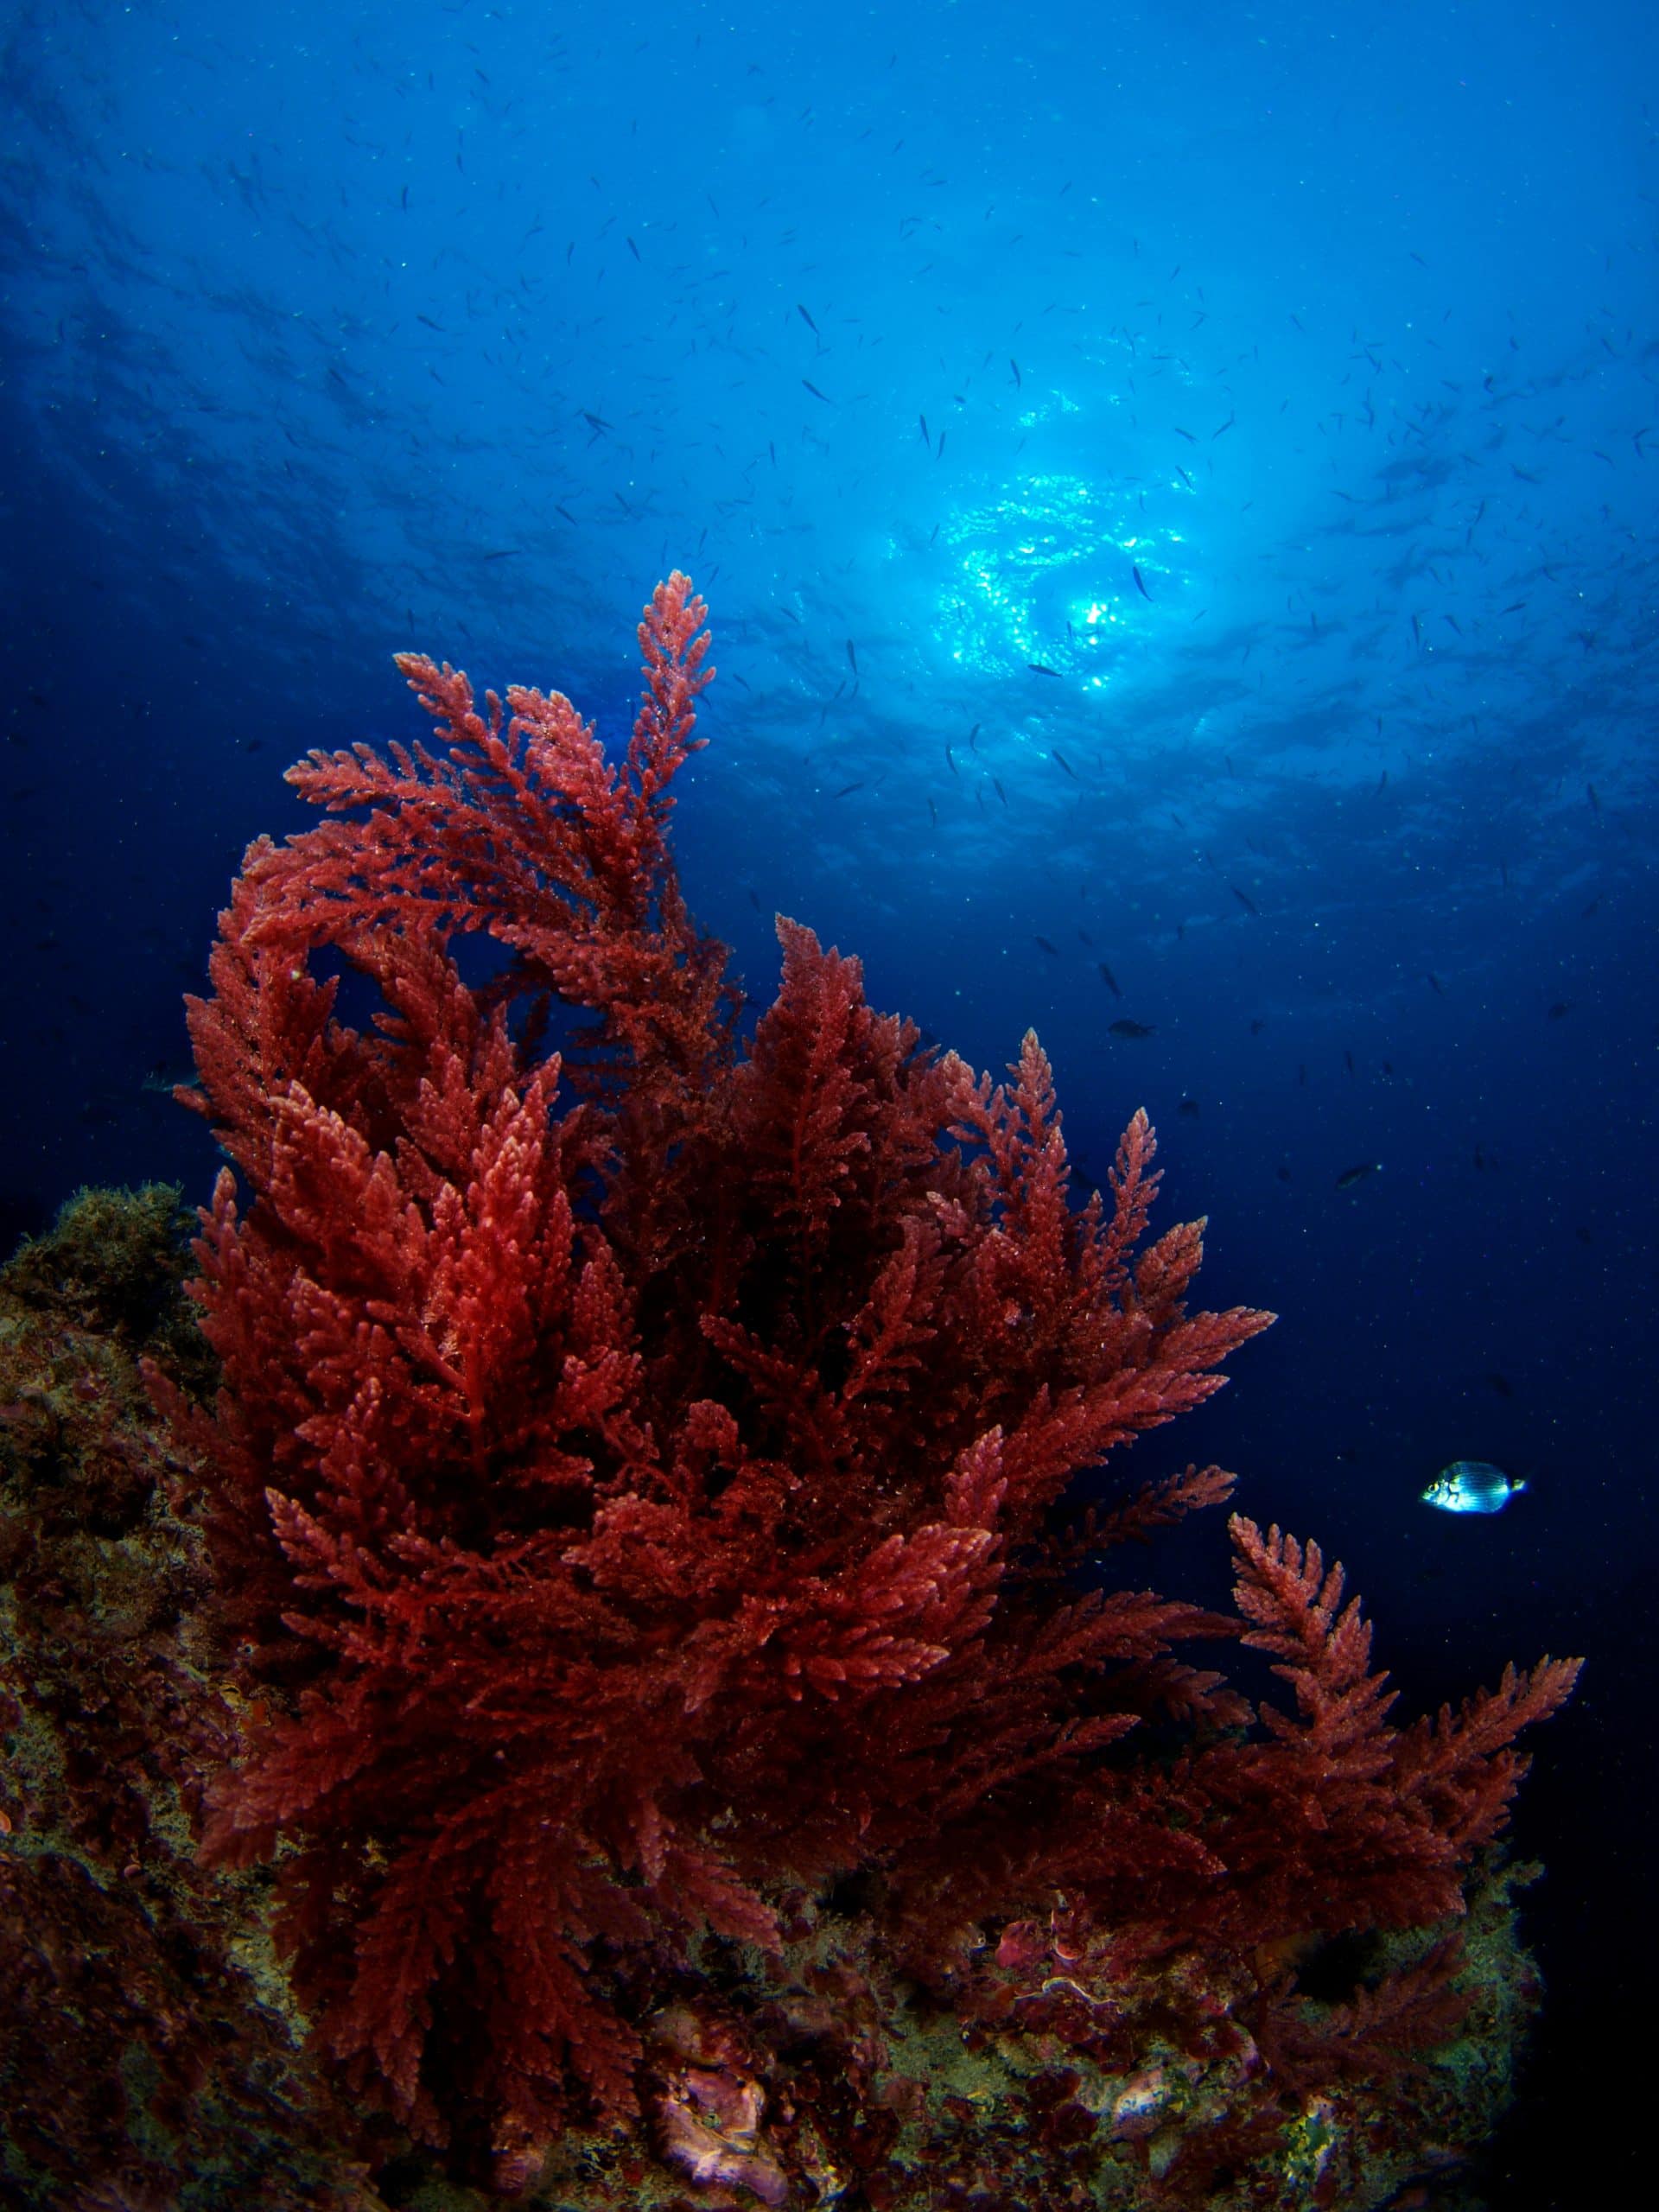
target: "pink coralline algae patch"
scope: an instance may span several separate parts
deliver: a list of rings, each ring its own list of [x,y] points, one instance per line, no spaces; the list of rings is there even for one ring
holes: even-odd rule
[[[1156,2066],[1133,2075],[1113,2098],[1109,2107],[1113,2134],[1120,2139],[1134,2139],[1155,2132],[1169,2099],[1169,2088],[1164,2067]]]
[[[767,2097],[760,2082],[736,2063],[737,2040],[721,2023],[703,2024],[683,2007],[672,2007],[655,2023],[666,2065],[664,2088],[654,2106],[660,2156],[706,2194],[702,2202],[711,2206],[741,2202],[729,2192],[742,2190],[768,2206],[782,2206],[789,2193],[783,2171],[760,2139]]]
[[[744,2189],[769,2206],[782,2206],[787,2196],[787,2183],[780,2167],[758,2144],[760,2116],[764,2107],[764,2094],[754,2083],[742,2085],[753,2118],[733,2127],[720,2126],[705,2113],[692,2108],[697,2101],[697,2089],[689,2083],[679,2094],[669,2093],[658,2107],[663,2158],[702,2188],[731,2186]]]

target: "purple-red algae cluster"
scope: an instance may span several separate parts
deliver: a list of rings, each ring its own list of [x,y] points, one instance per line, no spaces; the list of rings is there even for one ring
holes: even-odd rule
[[[0,2175],[25,2206],[462,2205],[490,2194],[582,2212],[837,2206],[881,2212],[1382,2206],[1452,2171],[1491,2126],[1535,1990],[1492,1849],[1523,1767],[1512,1739],[1568,1694],[1573,1664],[1549,1661],[1434,1719],[1398,1726],[1360,1609],[1315,1545],[1234,1518],[1235,1608],[1217,1614],[1115,1580],[1118,1547],[1229,1495],[1230,1476],[1195,1467],[1071,1503],[1073,1479],[1219,1388],[1218,1365],[1271,1317],[1190,1311],[1199,1225],[1145,1240],[1157,1179],[1145,1116],[1130,1121],[1105,1189],[1077,1205],[1050,1068],[1033,1035],[1001,1084],[866,1005],[859,966],[784,921],[782,985],[751,1032],[720,948],[689,917],[666,841],[673,777],[692,750],[703,608],[676,575],[645,610],[643,702],[620,765],[558,693],[475,701],[464,676],[406,658],[438,744],[313,756],[292,777],[327,818],[286,845],[251,848],[192,1020],[205,1110],[230,1159],[196,1242],[188,1319],[170,1193],[90,1197],[0,1278],[0,1567],[6,1578],[0,1904],[17,1994],[0,2035]],[[1188,1650],[1233,1643],[1266,1656],[1283,1705],[1252,1701]],[[363,1030],[336,1008],[343,963],[381,1002]],[[497,946],[490,982],[464,981],[450,946],[461,935]]]

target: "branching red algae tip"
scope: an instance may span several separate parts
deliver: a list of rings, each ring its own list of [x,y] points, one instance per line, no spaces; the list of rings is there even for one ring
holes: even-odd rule
[[[1111,1485],[1111,1455],[1221,1388],[1220,1366],[1272,1317],[1188,1310],[1202,1224],[1147,1234],[1158,1179],[1147,1116],[1129,1120],[1103,1192],[1075,1193],[1048,1062],[1033,1033],[1000,1083],[866,1004],[860,964],[780,918],[780,988],[751,1027],[726,954],[689,916],[667,840],[675,776],[695,749],[705,608],[676,573],[644,612],[644,696],[620,761],[559,693],[474,696],[463,674],[404,656],[435,741],[308,756],[289,779],[326,817],[306,834],[249,849],[191,1023],[205,1111],[228,1158],[200,1233],[194,1295],[220,1374],[215,1398],[149,1370],[194,1485],[241,1740],[207,1784],[200,1853],[226,1879],[270,1859],[275,1955],[332,2090],[355,2117],[358,2202],[374,2204],[390,2168],[562,2207],[1404,2206],[1491,2130],[1535,1990],[1494,1846],[1523,1767],[1512,1739],[1567,1695],[1575,1666],[1548,1660],[1434,1719],[1398,1726],[1357,1605],[1315,1544],[1234,1517],[1235,1607],[1219,1614],[1117,1578],[1122,1545],[1228,1497],[1234,1478],[1211,1465]],[[1279,1704],[1246,1696],[1198,1654],[1230,1642],[1265,1656]],[[460,938],[496,948],[488,981],[462,979]],[[336,1004],[342,970],[378,1012],[355,1027]]]

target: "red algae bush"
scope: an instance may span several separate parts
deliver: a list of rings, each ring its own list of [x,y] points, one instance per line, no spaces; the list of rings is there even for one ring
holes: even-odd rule
[[[1115,1581],[1100,1562],[1119,1544],[1227,1497],[1230,1476],[1192,1466],[1085,1510],[1066,1503],[1075,1477],[1220,1388],[1219,1366],[1272,1317],[1188,1310],[1202,1224],[1147,1236],[1157,1179],[1146,1116],[1129,1122],[1105,1190],[1076,1205],[1048,1063],[1033,1034],[1000,1084],[866,1004],[859,964],[783,919],[781,987],[749,1034],[724,952],[687,914],[666,831],[704,685],[705,608],[676,573],[644,613],[645,691],[625,758],[613,764],[565,697],[517,689],[476,703],[465,676],[404,656],[437,742],[309,756],[289,778],[325,820],[246,856],[191,1024],[207,1112],[230,1160],[203,1223],[194,1293],[223,1384],[209,1413],[155,1370],[155,1388],[200,1471],[207,1551],[250,1724],[243,1753],[211,1788],[203,1854],[227,1869],[275,1859],[276,1939],[319,2053],[458,2177],[563,2202],[703,2206],[1377,2202],[1489,2125],[1528,1991],[1489,1860],[1522,1768],[1512,1738],[1566,1697],[1574,1667],[1549,1661],[1436,1719],[1396,1728],[1359,1611],[1315,1546],[1234,1519],[1237,1611],[1221,1615]],[[1269,1656],[1284,1706],[1254,1705],[1186,1652],[1231,1637]],[[356,1027],[338,1009],[342,976],[378,1010]]]

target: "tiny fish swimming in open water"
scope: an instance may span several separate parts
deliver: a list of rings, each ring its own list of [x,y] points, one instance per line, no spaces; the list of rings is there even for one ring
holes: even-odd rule
[[[1341,1172],[1336,1178],[1335,1186],[1339,1192],[1351,1189],[1380,1170],[1382,1162],[1363,1162]]]
[[[1449,1513],[1491,1515],[1502,1510],[1510,1499],[1529,1487],[1523,1479],[1511,1478],[1491,1463],[1460,1460],[1449,1464],[1421,1494],[1422,1503]]]

